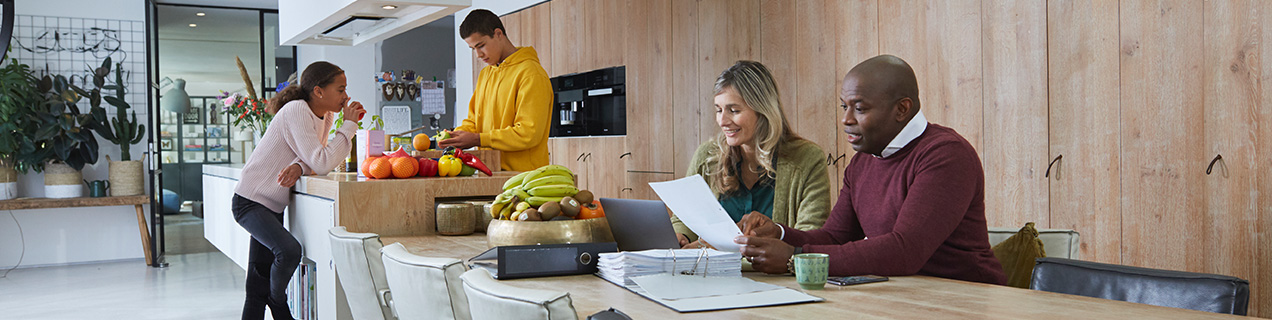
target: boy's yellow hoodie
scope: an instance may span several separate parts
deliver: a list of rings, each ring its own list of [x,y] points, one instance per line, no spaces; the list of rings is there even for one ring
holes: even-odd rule
[[[547,74],[540,63],[534,47],[520,47],[497,66],[486,66],[481,70],[469,107],[468,116],[456,130],[480,134],[480,148],[485,149],[503,150],[500,167],[505,170],[528,171],[549,164],[547,142],[549,134],[553,99],[553,90]]]

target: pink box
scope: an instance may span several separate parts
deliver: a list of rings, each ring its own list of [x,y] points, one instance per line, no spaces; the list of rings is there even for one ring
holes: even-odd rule
[[[357,152],[358,159],[356,159],[358,170],[358,176],[367,176],[362,171],[363,163],[368,156],[382,156],[385,150],[384,139],[385,135],[383,130],[358,130],[356,133],[358,151]]]

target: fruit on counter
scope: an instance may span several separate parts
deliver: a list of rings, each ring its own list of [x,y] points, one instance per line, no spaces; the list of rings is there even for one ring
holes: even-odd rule
[[[520,186],[523,182],[524,177],[528,175],[534,171],[527,171],[517,174],[510,178],[505,182],[503,186],[503,190],[509,190],[515,187]]]
[[[515,206],[515,210],[519,212],[530,208],[530,204],[526,202],[520,202]]]
[[[466,164],[463,164],[459,176],[473,176],[477,171],[477,169],[473,167]]]
[[[395,157],[390,159],[393,176],[400,179],[413,177],[417,174],[419,162],[411,157]]]
[[[462,169],[462,164],[458,158],[456,158],[452,155],[443,155],[439,160],[439,172],[438,176],[458,176]]]
[[[595,200],[592,192],[588,190],[581,190],[572,196],[581,203],[591,203]]]
[[[559,202],[560,207],[561,211],[561,215],[571,217],[575,217],[580,212],[581,204],[577,200],[572,197],[563,197]]]
[[[541,177],[531,181],[523,183],[521,188],[528,191],[535,188],[545,186],[560,185],[574,187],[574,182],[572,177],[560,175],[549,175],[551,176]]]
[[[422,158],[418,160],[419,165],[418,176],[425,177],[432,177],[438,175],[438,161],[428,158]]]
[[[541,215],[536,208],[530,208],[525,210],[519,215],[518,220],[521,221],[542,221]]]
[[[488,176],[493,176],[492,171],[479,159],[474,156],[453,147],[448,147],[447,152],[451,153],[462,161],[466,166],[470,166]]]
[[[369,165],[375,160],[381,158],[380,156],[370,156],[363,160],[363,162],[361,168],[361,173],[365,176],[370,176],[369,171]]]
[[[532,196],[525,199],[526,202],[530,205],[536,207],[548,202],[557,202],[561,201],[564,197],[544,197]]]
[[[545,202],[538,208],[538,212],[541,216],[542,220],[546,221],[556,217],[561,214],[561,208],[559,202]]]
[[[558,165],[547,165],[531,171],[531,174],[525,177],[521,189],[527,189],[530,187],[542,185],[542,183],[546,183],[545,180],[539,180],[539,179],[551,176],[560,176],[568,178],[571,184],[574,184],[574,177],[572,172],[566,167]],[[539,183],[532,186],[533,183]]]
[[[448,139],[451,137],[449,132],[443,130],[436,133],[433,137],[433,141],[440,142],[444,140]]]
[[[566,184],[556,184],[552,185],[546,185],[532,188],[526,191],[530,196],[550,197],[555,197],[574,196],[578,199],[577,195],[581,191],[572,185]]]
[[[415,149],[419,151],[424,151],[429,149],[431,142],[430,138],[425,134],[421,133],[414,136],[412,140],[412,144]]]
[[[368,169],[365,174],[369,177],[377,179],[382,179],[390,177],[393,175],[392,164],[388,157],[381,157],[369,161]]]
[[[599,200],[588,204],[581,207],[579,212],[575,219],[588,219],[601,217],[605,216],[603,208],[600,205]]]

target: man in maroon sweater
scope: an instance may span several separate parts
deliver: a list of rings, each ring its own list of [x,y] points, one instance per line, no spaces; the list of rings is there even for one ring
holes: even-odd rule
[[[920,110],[917,81],[912,68],[898,56],[882,55],[867,60],[854,67],[843,80],[840,97],[845,112],[842,121],[847,138],[856,152],[845,172],[838,200],[822,229],[803,231],[780,225],[759,214],[746,215],[739,223],[745,234],[734,241],[744,245],[742,252],[757,270],[769,273],[789,273],[791,255],[803,252],[827,253],[830,257],[830,274],[836,276],[861,275],[922,275],[1002,285],[1006,280],[1000,264],[989,247],[984,210],[984,173],[975,149],[953,129],[927,122]]]

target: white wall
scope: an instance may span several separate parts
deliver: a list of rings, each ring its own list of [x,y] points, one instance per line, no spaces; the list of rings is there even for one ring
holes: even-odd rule
[[[348,85],[346,89],[352,101],[357,101],[363,104],[368,113],[363,121],[365,126],[369,125],[370,116],[379,114],[379,110],[376,106],[376,87],[373,78],[377,69],[376,62],[377,58],[376,49],[377,44],[364,44],[357,46],[346,47],[340,46],[325,46],[303,45],[297,46],[297,62],[298,72],[303,73],[304,69],[310,64],[317,61],[325,61],[335,64],[345,71]]]
[[[6,269],[18,264],[25,239],[25,254],[20,266],[55,265],[99,261],[144,258],[133,206],[105,207],[0,211],[0,269]],[[17,1],[15,14],[145,21],[145,0],[45,0],[41,1]],[[43,174],[26,174],[19,177],[20,197],[43,197]],[[109,166],[102,155],[97,165],[87,165],[82,172],[86,180],[107,179]],[[117,160],[120,150],[118,146],[99,138],[100,154],[109,155]],[[142,159],[143,143],[130,148],[133,159]],[[133,105],[140,119],[148,118],[145,105]],[[134,90],[134,94],[146,94],[144,90]],[[147,57],[130,57],[134,59],[144,59]]]
[[[456,91],[455,113],[453,126],[458,127],[467,116],[468,108],[474,89],[472,55],[471,50],[458,34],[459,27],[472,9],[465,9],[455,13],[455,28],[456,32],[454,36],[455,46],[455,59],[456,77],[455,81]],[[498,15],[503,15],[529,7],[545,1],[543,0],[472,0],[472,8],[487,9]]]

